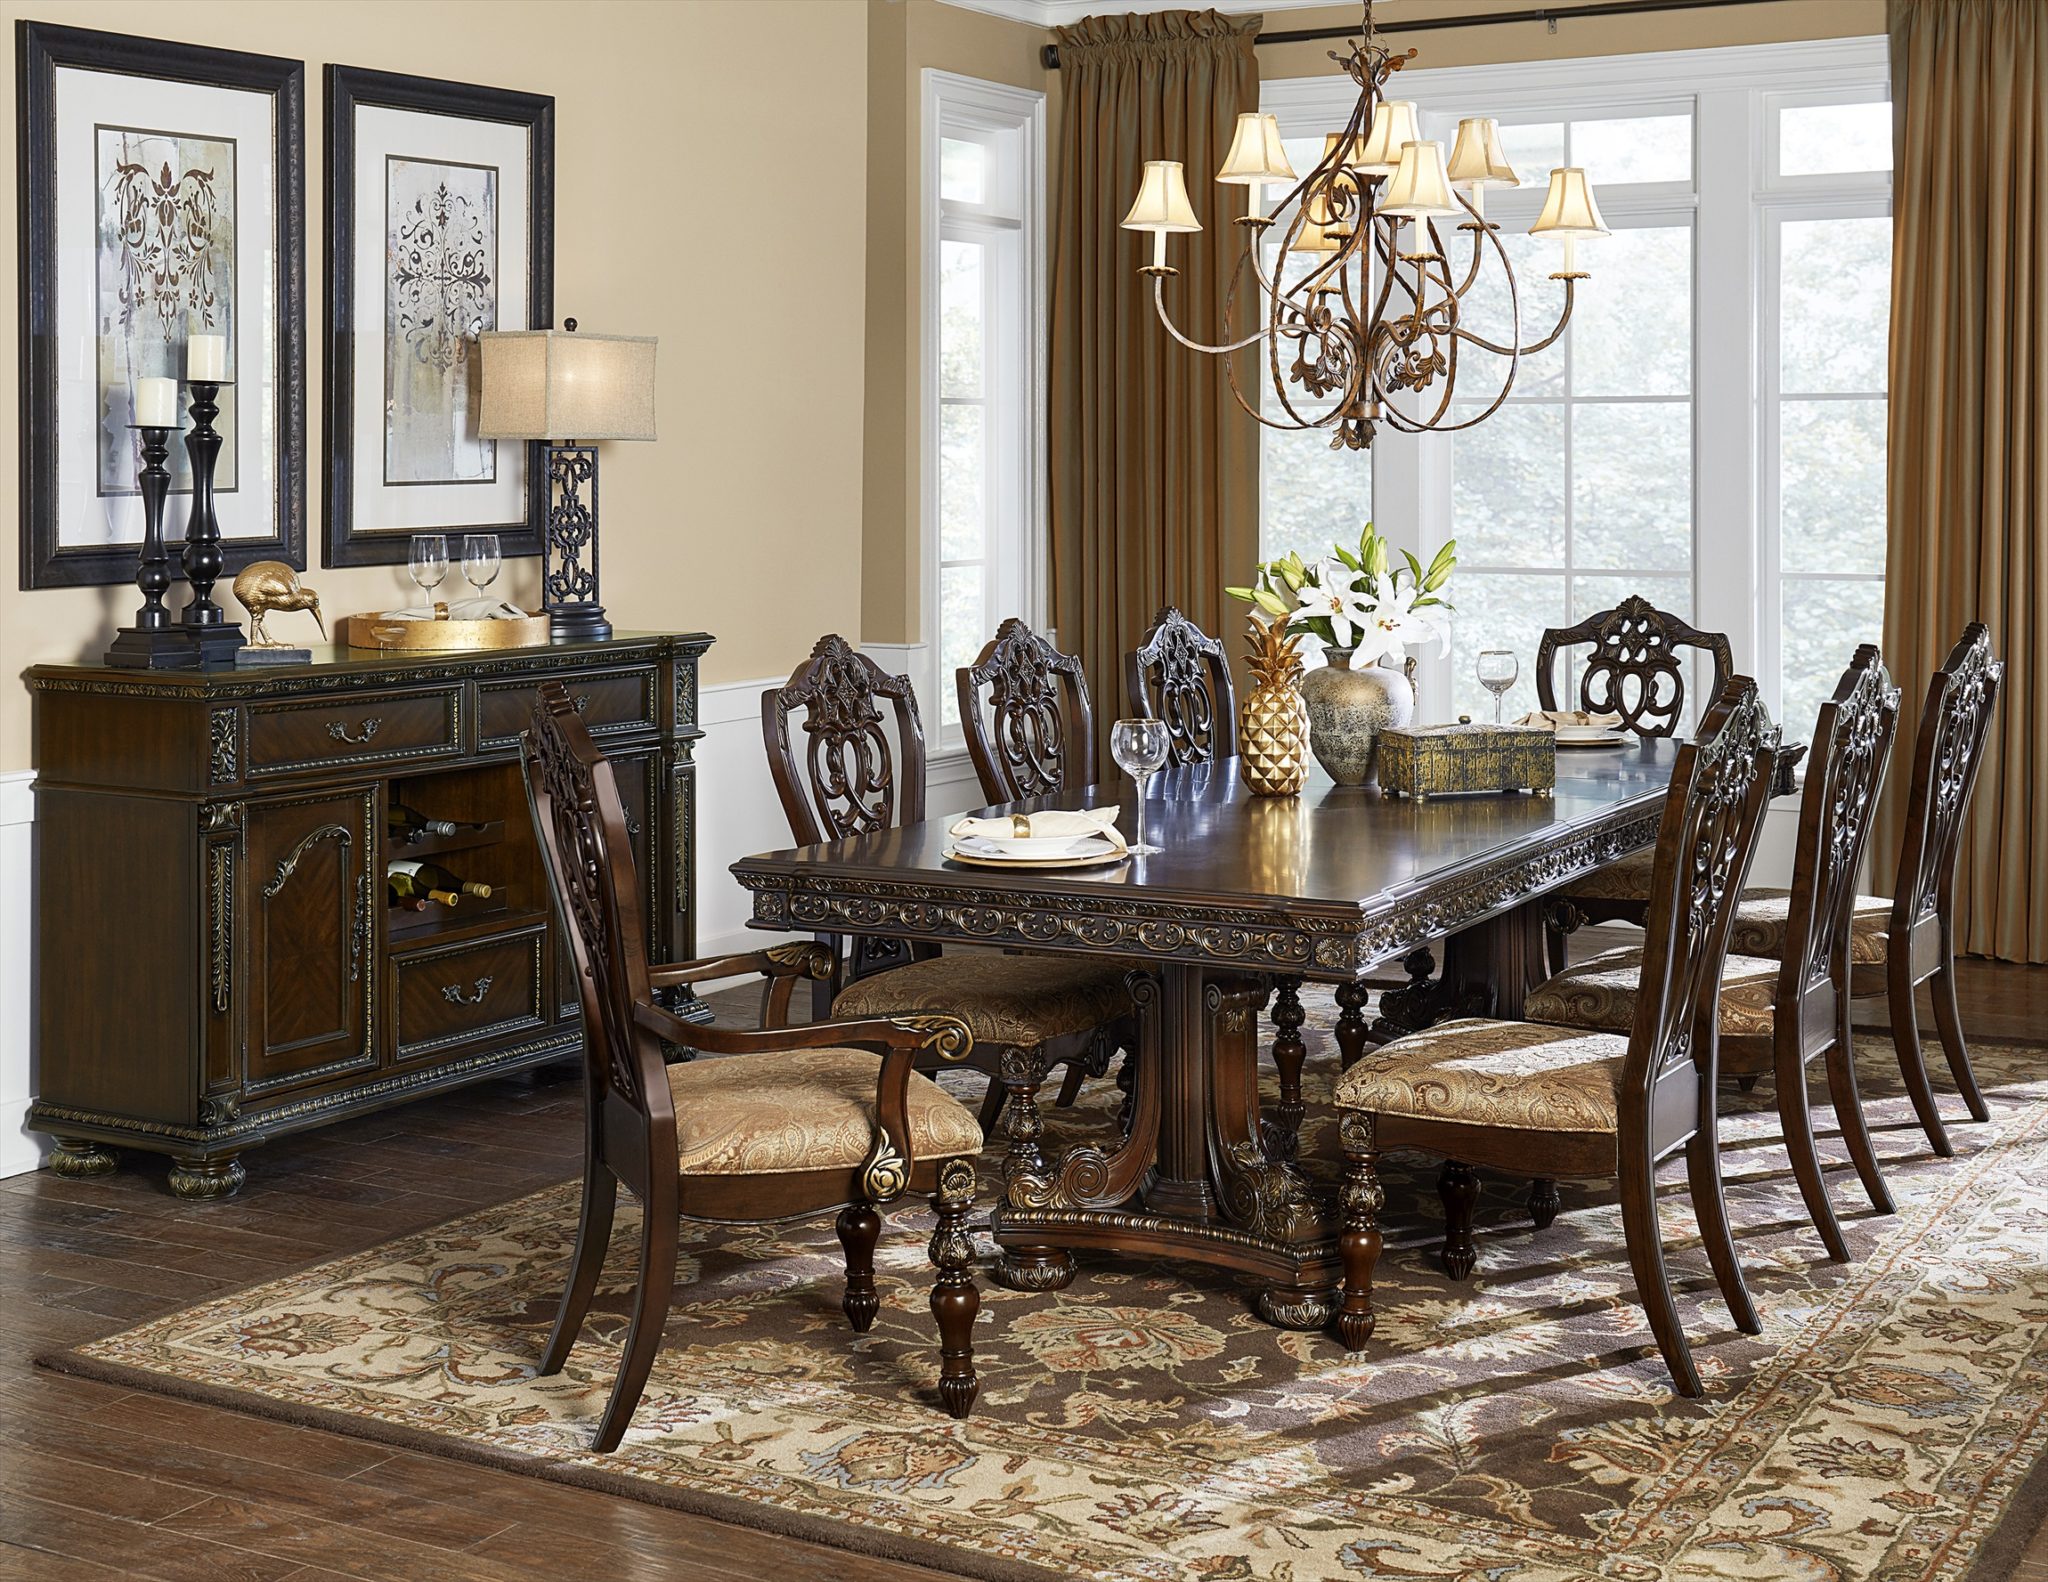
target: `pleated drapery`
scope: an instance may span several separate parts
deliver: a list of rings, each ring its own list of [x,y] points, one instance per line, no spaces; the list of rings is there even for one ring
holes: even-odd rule
[[[2011,961],[2048,962],[2048,510],[2048,7],[2039,0],[1890,0],[1890,29],[1896,133],[1893,289],[1889,366],[1888,553],[1884,649],[1904,700],[1898,748],[1873,843],[1882,880],[1898,849],[1913,742],[1929,678],[1971,620],[1984,620],[2008,669],[1961,856],[1955,917],[1958,949]]]
[[[1170,237],[1166,304],[1184,333],[1212,343],[1222,339],[1222,304],[1243,245],[1244,188],[1216,184],[1240,112],[1257,108],[1258,80],[1252,45],[1262,19],[1200,11],[1094,17],[1057,30],[1065,103],[1059,141],[1057,214],[1053,250],[1049,363],[1049,486],[1053,621],[1062,647],[1082,657],[1098,721],[1098,762],[1108,768],[1107,725],[1128,711],[1119,668],[1161,605],[1170,603],[1235,648],[1243,610],[1221,591],[1248,580],[1259,544],[1257,424],[1230,397],[1223,360],[1178,345],[1156,318],[1151,278],[1137,272],[1150,259],[1150,236],[1120,229],[1148,159],[1181,160],[1201,232]],[[1249,360],[1239,363],[1241,381],[1256,372]]]

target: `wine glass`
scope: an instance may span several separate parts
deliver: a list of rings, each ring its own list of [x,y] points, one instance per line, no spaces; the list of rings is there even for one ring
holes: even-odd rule
[[[1169,739],[1165,722],[1155,719],[1120,719],[1114,723],[1111,736],[1111,754],[1118,765],[1136,785],[1134,838],[1128,850],[1134,855],[1153,853],[1164,849],[1144,844],[1145,787],[1149,777],[1165,764],[1169,751]]]
[[[1519,662],[1515,653],[1509,650],[1492,649],[1480,651],[1476,661],[1476,675],[1481,685],[1494,695],[1497,726],[1503,722],[1504,694],[1515,685],[1519,675]]]
[[[434,593],[449,571],[449,560],[446,536],[442,534],[416,534],[410,541],[409,570],[411,577],[422,590],[430,611],[434,603]]]
[[[465,578],[474,587],[481,599],[485,590],[498,576],[503,563],[498,535],[494,533],[471,533],[463,535],[463,570]]]

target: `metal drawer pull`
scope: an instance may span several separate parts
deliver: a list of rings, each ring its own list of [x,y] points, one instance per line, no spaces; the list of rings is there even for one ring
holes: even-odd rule
[[[479,1005],[483,1002],[494,980],[491,976],[484,976],[476,980],[473,995],[465,993],[459,984],[443,985],[441,991],[445,1000],[452,1004]]]
[[[370,717],[363,722],[360,735],[351,735],[348,726],[341,722],[329,722],[326,727],[329,737],[338,742],[356,745],[368,744],[381,728],[381,717]]]

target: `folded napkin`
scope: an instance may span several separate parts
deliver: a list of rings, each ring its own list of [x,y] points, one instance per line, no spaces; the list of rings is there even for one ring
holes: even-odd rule
[[[1120,851],[1127,850],[1126,840],[1116,826],[1118,809],[1107,808],[1082,810],[1053,810],[997,817],[963,818],[950,827],[949,834],[957,839],[978,838],[1007,839],[1035,838],[1071,840],[1093,835],[1102,837]]]
[[[1617,713],[1595,713],[1584,710],[1536,710],[1512,722],[1517,725],[1543,727],[1553,732],[1566,727],[1616,728],[1622,724],[1622,716]]]

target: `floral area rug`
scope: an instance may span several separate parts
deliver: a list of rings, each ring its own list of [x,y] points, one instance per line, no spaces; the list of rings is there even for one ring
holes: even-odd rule
[[[1389,1250],[1378,1268],[1379,1333],[1355,1358],[1328,1336],[1275,1331],[1250,1313],[1247,1287],[1220,1273],[1090,1257],[1064,1293],[1017,1295],[981,1279],[980,1403],[965,1424],[938,1412],[923,1204],[897,1206],[877,1258],[883,1310],[870,1335],[854,1336],[840,1318],[840,1255],[829,1222],[738,1231],[686,1225],[678,1294],[657,1368],[624,1447],[606,1458],[585,1449],[618,1362],[639,1222],[625,1205],[592,1321],[561,1376],[533,1376],[570,1250],[577,1193],[568,1184],[146,1324],[51,1361],[54,1366],[583,1484],[960,1574],[1265,1582],[1425,1577],[1477,1582],[1673,1582],[1704,1577],[1935,1582],[1968,1574],[2007,1515],[2001,1571],[2038,1503],[2022,1483],[2048,1432],[2048,1050],[1983,1044],[1975,1052],[1994,1120],[1950,1125],[1959,1157],[1934,1159],[1899,1093],[1890,1046],[1872,1041],[1859,1060],[1898,1213],[1873,1216],[1836,1138],[1822,1144],[1857,1262],[1831,1266],[1803,1212],[1767,1096],[1727,1089],[1724,1165],[1740,1249],[1766,1332],[1739,1336],[1713,1286],[1678,1169],[1664,1174],[1662,1209],[1683,1318],[1709,1392],[1697,1403],[1676,1398],[1635,1299],[1611,1190],[1565,1183],[1563,1214],[1542,1234],[1528,1225],[1523,1181],[1486,1179],[1476,1274],[1460,1286],[1437,1269],[1436,1161],[1396,1154],[1387,1169]],[[1048,1111],[1050,1138],[1107,1133],[1116,1092],[1098,1081],[1072,1111]],[[1336,1075],[1326,1036],[1312,1046],[1311,1115]],[[1327,1156],[1334,1127],[1313,1119],[1304,1146]]]

